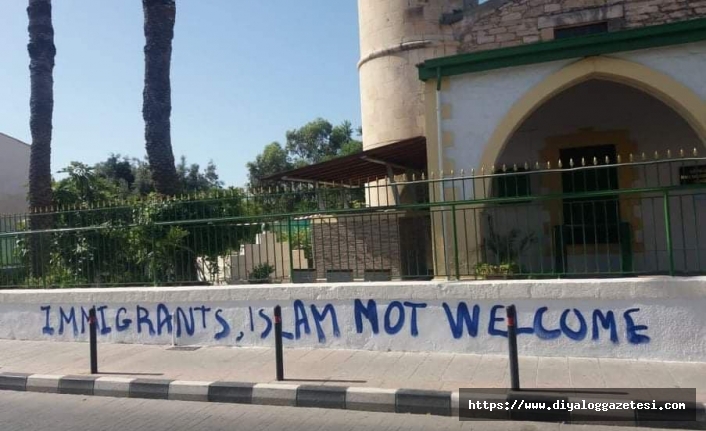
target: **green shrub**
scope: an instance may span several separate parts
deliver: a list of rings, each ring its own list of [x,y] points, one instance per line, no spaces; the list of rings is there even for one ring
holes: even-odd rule
[[[248,279],[251,284],[256,284],[260,283],[264,284],[272,282],[270,276],[275,270],[274,266],[267,263],[263,263],[254,267],[250,273]]]

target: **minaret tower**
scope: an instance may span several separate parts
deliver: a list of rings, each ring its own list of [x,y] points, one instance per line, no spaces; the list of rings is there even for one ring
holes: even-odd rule
[[[463,0],[358,0],[361,56],[359,64],[364,149],[369,149],[403,139],[425,135],[423,84],[418,78],[416,65],[427,59],[455,54],[456,46],[450,26],[441,24],[442,15],[463,8]]]

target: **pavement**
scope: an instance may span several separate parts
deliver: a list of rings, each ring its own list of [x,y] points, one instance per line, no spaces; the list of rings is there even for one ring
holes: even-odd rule
[[[87,343],[0,340],[0,389],[115,396],[246,403],[448,415],[458,415],[458,388],[506,388],[510,385],[507,358],[498,356],[436,353],[382,352],[327,349],[284,349],[285,382],[275,382],[274,348],[202,347],[198,348],[123,344],[98,344],[99,375],[89,377],[89,348]],[[658,362],[631,360],[571,358],[520,357],[520,382],[523,389],[563,388],[569,390],[583,388],[696,388],[697,403],[706,402],[706,363]]]
[[[37,393],[18,393],[0,391],[0,426],[3,431],[74,431],[78,430],[115,431],[147,430],[154,431],[191,431],[195,430],[222,431],[242,430],[255,431],[365,431],[420,431],[424,430],[445,431],[501,431],[619,431],[636,430],[635,427],[586,426],[527,422],[494,421],[476,422],[460,422],[454,418],[434,416],[404,415],[333,410],[316,410],[299,408],[151,400],[143,400],[124,398],[89,397],[73,395],[53,395]]]

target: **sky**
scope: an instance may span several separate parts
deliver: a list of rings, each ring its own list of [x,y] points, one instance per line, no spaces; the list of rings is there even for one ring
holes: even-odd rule
[[[186,156],[189,163],[198,163],[204,167],[212,159],[226,185],[241,186],[247,181],[246,165],[271,141],[284,141],[285,132],[321,116],[336,124],[349,119],[357,129],[360,124],[360,106],[357,64],[359,56],[357,2],[352,0],[178,0],[172,60],[172,143],[175,157]],[[141,0],[53,0],[53,17],[57,53],[54,74],[54,113],[51,169],[55,173],[73,160],[93,164],[114,153],[140,158],[144,156],[144,125],[141,114],[144,65],[143,51],[144,41]],[[29,125],[29,87],[26,0],[0,0],[0,131],[31,144]]]

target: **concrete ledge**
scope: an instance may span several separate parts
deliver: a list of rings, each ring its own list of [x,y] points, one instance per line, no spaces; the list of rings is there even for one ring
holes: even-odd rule
[[[296,406],[297,394],[298,385],[276,384],[257,384],[253,387],[252,400],[252,404],[272,405],[283,406]]]
[[[444,416],[451,416],[451,392],[443,391],[432,391],[408,389],[399,389],[396,394],[396,413],[403,413],[426,414]]]
[[[542,410],[514,409],[509,411],[509,416],[510,420],[553,422],[565,423],[571,421],[571,411],[555,409],[551,410]],[[561,398],[556,396],[552,396],[522,392],[523,393],[511,393],[507,395],[507,401],[513,404],[517,401],[522,401],[532,403],[539,403],[543,402],[550,405],[556,400],[560,399],[564,402],[568,401],[568,397]]]
[[[327,386],[311,386],[303,385],[298,387],[297,392],[297,400],[296,405],[299,407],[314,407],[336,409],[346,409],[346,396],[347,388],[343,387]]]
[[[453,391],[451,394],[451,416],[456,417],[460,416],[459,415],[460,401],[460,396],[459,391]]]
[[[129,397],[130,393],[130,383],[134,381],[134,378],[110,377],[100,377],[94,381],[94,395],[99,396],[122,397]]]
[[[136,379],[130,382],[129,397],[132,398],[163,399],[168,399],[168,396],[171,380],[151,379]]]
[[[135,379],[115,377],[73,376],[61,376],[13,373],[0,373],[0,390],[48,392],[55,388],[57,393],[139,398],[273,405],[343,409],[363,411],[426,414],[446,416],[459,416],[459,392],[372,388],[278,384],[257,384],[233,382],[176,381],[156,379]],[[702,403],[687,403],[688,410],[693,411],[696,421],[685,422],[657,420],[661,418],[650,411],[637,412],[627,411],[617,414],[590,410],[567,412],[552,412],[539,419],[543,421],[578,424],[633,426],[642,425],[653,427],[699,429],[706,429],[706,406]],[[469,393],[471,399],[511,403],[518,395],[511,392],[494,394],[484,391]],[[477,419],[527,420],[520,414],[513,414],[505,410],[493,411],[477,410]],[[589,400],[593,402],[625,402],[625,398],[602,397]],[[537,401],[556,400],[545,395],[536,394]],[[531,390],[521,396],[525,400],[532,396]],[[584,400],[569,396],[568,401]],[[533,415],[531,420],[536,421],[537,417]]]
[[[27,378],[26,387],[27,391],[35,392],[54,393],[58,393],[60,379],[64,376],[50,375],[32,375]]]
[[[208,389],[208,401],[215,402],[232,403],[247,404],[251,404],[254,384],[253,383],[231,382],[215,382],[210,385]]]
[[[2,373],[0,376],[0,390],[26,391],[26,384],[29,374],[21,373]]]
[[[640,426],[659,427],[664,428],[668,427],[691,428],[693,427],[694,422],[678,421],[674,419],[679,418],[674,416],[676,410],[670,411],[657,412],[653,410],[634,410],[636,426]],[[705,411],[706,405],[699,403],[687,403],[687,411],[696,418],[702,418],[706,415]],[[706,429],[706,423],[701,422],[702,429]],[[667,419],[671,416],[671,420]]]
[[[169,386],[168,395],[168,399],[172,400],[193,401],[208,401],[209,387],[213,382],[193,381],[172,381]]]
[[[613,410],[606,412],[595,411],[585,412],[581,410],[576,410],[571,413],[571,419],[572,423],[580,423],[591,424],[596,423],[597,419],[600,424],[609,425],[633,422],[636,420],[634,411],[630,410]],[[569,396],[567,402],[580,403],[584,400],[588,402],[601,403],[615,401],[614,399],[579,397],[574,397]]]
[[[603,279],[499,280],[418,282],[414,281],[370,282],[265,285],[245,287],[239,286],[210,286],[198,287],[198,293],[210,302],[252,301],[263,300],[271,301],[297,299],[306,301],[325,300],[351,300],[363,297],[397,299],[460,299],[469,301],[487,299],[615,299],[702,298],[706,295],[706,277],[678,277],[655,276],[651,277]],[[195,291],[194,287],[141,287],[137,288],[102,288],[43,290],[21,289],[0,291],[0,303],[32,304],[39,303],[131,303],[140,302],[151,303],[163,301],[168,296],[170,302],[193,302]]]
[[[510,416],[509,411],[501,409],[490,410],[484,409],[478,409],[469,411],[463,417],[483,420],[510,420]],[[496,392],[494,390],[490,392],[486,391],[481,391],[470,394],[470,400],[475,401],[485,401],[497,403],[506,402],[508,398],[506,391],[502,391],[502,393]],[[457,408],[460,408],[460,399]]]
[[[59,381],[58,392],[61,394],[91,395],[93,395],[94,391],[94,381],[98,378],[93,376],[63,376]]]
[[[371,411],[380,412],[395,412],[396,394],[398,390],[392,389],[384,389],[360,387],[348,387],[346,395],[346,409],[351,410]]]

